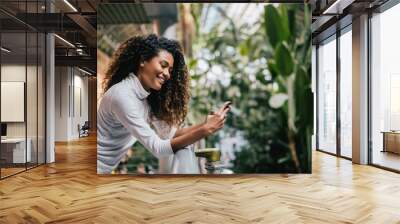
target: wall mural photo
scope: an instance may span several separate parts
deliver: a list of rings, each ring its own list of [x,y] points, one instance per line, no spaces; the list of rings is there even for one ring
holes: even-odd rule
[[[117,3],[111,4],[101,4],[98,9],[97,43],[98,76],[97,149],[97,174],[234,174],[311,173],[311,136],[313,132],[313,97],[311,89],[311,12],[307,4],[225,3]]]

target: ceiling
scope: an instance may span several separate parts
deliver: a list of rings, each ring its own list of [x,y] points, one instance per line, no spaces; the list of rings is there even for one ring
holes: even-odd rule
[[[363,13],[375,11],[374,10],[389,1],[387,0],[310,0],[312,8],[312,31],[313,43],[315,44],[323,40],[332,35],[337,31],[351,24],[353,17],[356,17]]]

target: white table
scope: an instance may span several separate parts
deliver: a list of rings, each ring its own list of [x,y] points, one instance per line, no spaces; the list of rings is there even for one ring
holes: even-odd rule
[[[12,163],[20,163],[31,162],[31,145],[32,143],[30,138],[27,138],[27,140],[25,143],[25,138],[8,138],[4,139],[1,139],[1,145],[2,151],[10,150],[10,146],[12,150]],[[26,149],[26,153],[25,150],[25,146],[26,142],[28,143]]]

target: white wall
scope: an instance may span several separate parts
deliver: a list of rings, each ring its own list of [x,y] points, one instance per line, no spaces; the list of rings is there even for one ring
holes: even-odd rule
[[[83,125],[88,119],[88,78],[81,72],[78,69],[70,67],[56,67],[56,80],[55,87],[56,85],[55,98],[55,123],[56,127],[55,138],[56,141],[67,141],[79,138],[78,128],[78,124]]]
[[[11,81],[26,82],[25,78],[26,74],[26,68],[29,75],[37,67],[29,66],[25,67],[25,65],[11,64],[6,64],[1,66],[1,81]],[[7,137],[25,137],[25,127],[26,122],[7,122]],[[30,102],[32,101],[31,97],[36,97],[36,89],[34,89],[33,92],[27,91],[27,97],[28,97],[27,101]],[[28,122],[34,120],[32,116],[28,112]],[[1,108],[1,110],[6,110],[9,108]],[[31,123],[27,128],[33,127]],[[34,114],[34,115],[36,119],[36,114]]]
[[[78,70],[74,68],[74,77],[73,86],[74,92],[73,90],[71,98],[75,102],[71,102],[71,105],[73,105],[71,116],[72,116],[71,123],[72,128],[70,134],[74,138],[79,138],[78,127],[78,123],[81,127],[85,121],[88,121],[88,79],[86,76],[82,76],[83,74]]]
[[[44,153],[45,148],[44,135],[45,134],[44,127],[45,123],[44,112],[44,84],[43,80],[44,76],[41,65],[37,67],[35,66],[15,63],[13,64],[3,64],[1,67],[1,81],[14,81],[26,83],[26,108],[24,103],[24,105],[21,112],[27,114],[26,121],[20,122],[7,122],[7,137],[12,138],[24,138],[25,134],[30,141],[31,154],[33,163],[39,158],[39,163],[44,163]],[[9,107],[4,107],[0,109],[4,112],[13,113],[13,111],[6,111],[13,109]],[[6,95],[1,97],[7,97]]]
[[[13,64],[10,64],[6,65],[2,65],[1,68],[1,81],[12,81],[25,82],[26,69],[25,64],[23,65]],[[10,137],[25,137],[25,122],[7,122],[7,136]],[[7,110],[7,108],[1,108],[1,110]],[[28,70],[30,69],[28,66]]]
[[[55,141],[68,141],[68,116],[69,118],[68,109],[69,105],[68,104],[69,97],[68,95],[69,89],[68,91],[70,81],[69,80],[70,78],[68,74],[68,67],[56,67],[55,70]]]

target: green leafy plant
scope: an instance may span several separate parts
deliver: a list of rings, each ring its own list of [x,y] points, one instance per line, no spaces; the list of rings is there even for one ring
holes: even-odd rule
[[[311,172],[311,137],[313,125],[312,121],[313,115],[313,98],[311,88],[311,44],[310,21],[310,14],[306,5],[280,5],[278,8],[268,4],[265,8],[265,27],[267,38],[273,48],[273,54],[269,67],[275,74],[274,79],[280,82],[281,88],[276,92],[287,94],[287,102],[284,110],[287,117],[287,129],[288,145],[292,159],[298,172],[304,171]]]
[[[191,109],[189,120],[194,121],[204,117],[207,112],[215,105],[220,105],[226,100],[232,101],[235,112],[229,116],[224,131],[229,133],[235,130],[240,130],[247,143],[240,151],[235,153],[236,157],[233,168],[236,173],[248,173],[311,172],[311,141],[313,111],[311,87],[311,51],[310,14],[306,5],[300,4],[282,4],[277,7],[273,5],[266,5],[262,19],[254,24],[243,23],[239,25],[225,14],[223,10],[218,5],[214,5],[221,14],[222,19],[207,32],[199,32],[194,44],[194,51],[204,51],[188,59],[192,77],[192,94]],[[223,83],[219,79],[212,81],[207,75],[217,67],[220,72],[230,74],[228,85]],[[210,138],[207,145],[215,144],[216,138]],[[206,69],[199,69],[201,62]],[[195,18],[201,17],[196,14]]]

